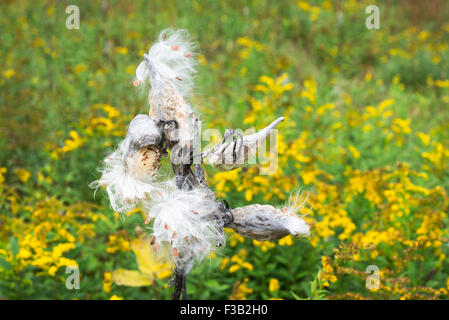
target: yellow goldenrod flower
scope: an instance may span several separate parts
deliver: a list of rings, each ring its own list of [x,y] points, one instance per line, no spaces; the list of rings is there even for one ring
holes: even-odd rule
[[[4,72],[4,77],[8,79],[14,76],[15,74],[15,70],[13,69],[9,69]]]
[[[128,49],[125,47],[118,47],[114,50],[118,53],[122,55],[127,55],[128,53]]]
[[[79,74],[87,70],[87,66],[83,64],[78,64],[74,67],[73,71],[74,69],[75,74]]]
[[[233,291],[230,297],[228,298],[231,300],[245,300],[247,299],[247,295],[252,293],[254,289],[248,288],[247,284],[249,280],[248,278],[244,278],[243,282],[237,281],[234,285]]]
[[[0,167],[0,185],[4,183],[5,179],[3,173],[4,175],[7,171],[8,170],[4,167]]]
[[[274,292],[278,290],[279,290],[280,287],[279,282],[277,279],[273,278],[271,278],[269,282],[269,290],[270,292]]]

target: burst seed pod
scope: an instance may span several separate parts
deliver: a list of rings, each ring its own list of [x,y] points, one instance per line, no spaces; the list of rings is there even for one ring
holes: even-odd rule
[[[135,178],[144,182],[148,182],[152,181],[155,177],[159,169],[160,165],[161,153],[160,149],[153,146],[146,146],[126,159],[126,167],[129,174]]]
[[[178,142],[184,145],[193,139],[193,133],[192,128],[195,118],[194,112],[190,106],[185,100],[189,95],[193,87],[193,79],[196,72],[197,60],[191,58],[195,48],[195,44],[191,42],[187,30],[181,30],[173,31],[171,30],[166,30],[161,35],[158,42],[154,43],[151,47],[148,53],[144,54],[144,61],[136,68],[136,79],[144,83],[148,78],[151,88],[148,98],[150,105],[150,116],[156,118],[164,120],[175,120],[179,125],[179,131],[177,137]],[[191,53],[186,55],[186,52]]]
[[[256,133],[238,138],[236,136],[235,129],[230,131],[225,134],[225,138],[217,145],[207,150],[202,154],[205,163],[212,165],[215,168],[225,171],[234,169],[243,166],[247,163],[248,159],[255,155],[256,155],[257,150],[265,141],[270,134],[271,130],[275,128],[278,124],[284,120],[284,117],[280,117],[262,130]]]
[[[104,167],[101,169],[102,175],[100,179],[91,183],[91,187],[96,188],[103,186],[106,188],[112,208],[116,211],[122,213],[127,212],[137,207],[140,201],[146,198],[152,193],[157,190],[154,180],[160,164],[162,132],[153,119],[146,115],[141,114],[133,118],[129,125],[127,133],[124,140],[120,143],[117,149],[104,160]]]
[[[303,219],[296,215],[292,216],[287,213],[270,205],[253,204],[248,206],[237,208],[232,211],[234,219],[230,226],[233,229],[240,235],[261,241],[272,240],[276,240],[288,235],[291,234],[295,236],[307,236],[311,233],[309,227]]]

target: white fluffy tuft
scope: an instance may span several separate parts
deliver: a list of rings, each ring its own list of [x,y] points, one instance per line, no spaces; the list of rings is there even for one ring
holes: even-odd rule
[[[125,213],[139,206],[141,202],[148,199],[153,192],[160,190],[160,187],[154,182],[155,176],[141,177],[133,171],[135,170],[132,162],[128,161],[129,157],[140,149],[144,145],[159,143],[162,135],[152,119],[146,115],[137,115],[130,123],[126,136],[115,151],[104,159],[104,167],[99,171],[103,174],[100,179],[91,183],[90,186],[93,188],[105,187],[108,194],[111,206],[114,210],[121,213]]]
[[[193,52],[196,47],[195,43],[189,40],[189,34],[187,30],[182,29],[175,31],[171,29],[166,29],[161,32],[158,41],[152,45],[144,61],[140,63],[136,70],[136,80],[141,84],[145,83],[149,78],[152,87],[155,88],[161,86],[160,81],[169,80],[183,97],[187,97],[190,93],[193,87],[197,64],[196,53]]]
[[[156,184],[146,183],[133,177],[126,169],[125,163],[126,159],[124,151],[123,142],[117,150],[107,157],[104,161],[104,167],[101,169],[102,175],[100,179],[91,183],[91,187],[96,188],[104,186],[108,194],[111,206],[114,210],[121,213],[125,213],[139,206],[141,202],[151,197],[151,194],[159,190],[158,186]]]
[[[305,237],[310,236],[310,228],[305,221],[301,218],[297,216],[289,216],[281,218],[281,224],[294,236],[298,236]]]
[[[161,131],[157,127],[155,121],[147,115],[143,114],[139,114],[132,119],[129,125],[127,133],[125,138],[121,144],[125,156],[129,156],[134,152],[147,145],[151,145],[159,143],[162,137]]]
[[[310,227],[302,217],[310,212],[311,209],[309,208],[308,203],[309,198],[307,194],[304,194],[299,191],[297,193],[291,194],[289,198],[288,205],[282,208],[281,223],[292,235],[297,236],[305,237],[310,236]],[[300,216],[297,214],[303,214]]]
[[[193,258],[200,260],[207,256],[215,246],[217,241],[222,240],[222,234],[216,229],[213,214],[218,207],[217,203],[198,189],[187,191],[177,189],[174,182],[169,182],[164,188],[163,192],[157,192],[153,198],[149,208],[148,217],[154,219],[153,230],[155,248],[171,246],[167,259],[174,259],[176,264],[189,263]]]

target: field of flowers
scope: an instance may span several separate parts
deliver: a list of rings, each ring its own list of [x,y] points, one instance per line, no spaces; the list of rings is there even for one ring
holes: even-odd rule
[[[312,226],[312,236],[302,240],[289,236],[275,242],[251,241],[229,230],[226,248],[213,253],[205,263],[194,268],[186,283],[190,299],[449,299],[449,3],[443,0],[359,1],[352,0],[274,1],[265,0],[231,1],[2,1],[0,55],[0,299],[169,299],[171,268],[154,260],[143,235],[143,212],[134,209],[124,220],[110,208],[106,194],[100,190],[95,196],[88,184],[99,177],[98,164],[125,134],[131,117],[148,111],[147,96],[132,86],[135,69],[160,31],[168,27],[187,28],[199,44],[200,64],[192,105],[202,114],[203,128],[261,128],[279,116],[287,117],[279,126],[278,169],[273,175],[259,175],[259,164],[223,173],[207,167],[209,185],[233,207],[256,203],[284,204],[291,191],[299,188],[310,195],[310,212],[305,218]],[[80,7],[80,30],[67,30],[65,8],[72,3]],[[380,30],[367,30],[365,8],[372,3],[380,8]],[[80,289],[66,289],[66,266],[79,266]],[[169,176],[171,168],[166,162],[160,170]],[[370,282],[373,271],[378,270],[378,281]]]

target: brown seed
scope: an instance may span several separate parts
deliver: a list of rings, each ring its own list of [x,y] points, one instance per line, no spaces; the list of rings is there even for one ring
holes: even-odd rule
[[[150,238],[150,245],[154,245],[156,239],[155,236],[152,236],[151,240]]]
[[[189,243],[189,238],[187,237],[185,237],[185,240],[188,245]]]
[[[192,57],[192,54],[190,52],[186,52],[185,51],[184,56],[188,58]]]
[[[147,217],[145,221],[144,220],[144,224],[149,224],[151,221],[151,217]]]
[[[181,81],[183,80],[179,77],[174,78],[179,81]]]
[[[178,257],[178,251],[176,247],[174,247],[173,250],[173,255],[174,257]]]
[[[177,51],[179,48],[179,46],[175,45],[176,46],[172,46],[171,49],[175,51]]]
[[[200,214],[196,211],[193,211],[192,209],[192,213],[196,215]]]
[[[162,40],[164,40],[168,37],[167,36],[165,33],[162,37]]]
[[[164,226],[165,231],[166,230],[170,229],[169,228],[169,227],[166,223]]]
[[[195,241],[199,243],[199,240],[196,236],[194,237]]]

